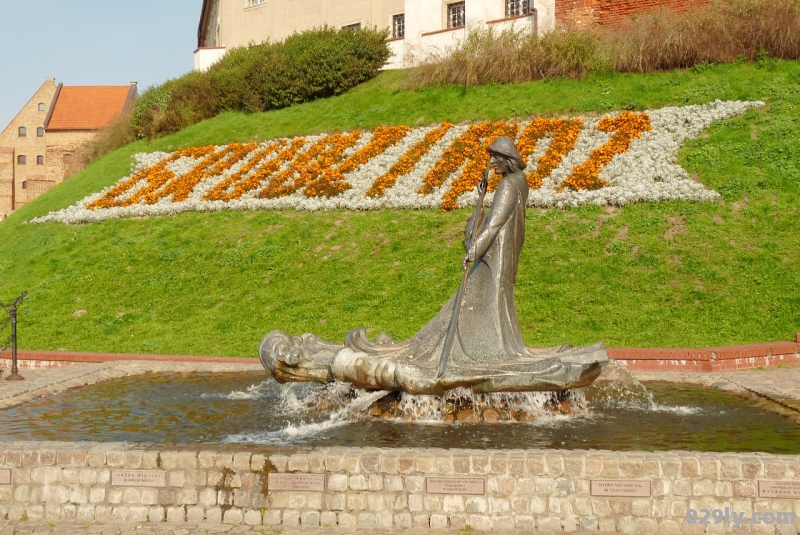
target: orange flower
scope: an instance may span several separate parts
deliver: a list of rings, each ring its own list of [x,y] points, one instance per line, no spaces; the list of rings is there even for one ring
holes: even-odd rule
[[[494,123],[484,123],[484,127],[476,131],[477,137],[464,140],[464,149],[466,153],[467,161],[458,177],[452,181],[450,189],[443,195],[442,210],[448,211],[458,207],[457,200],[462,194],[473,189],[482,178],[483,171],[487,168],[489,155],[485,148],[489,146],[497,137],[505,136],[515,139],[520,126],[516,123],[508,124],[500,120]],[[492,173],[489,183],[489,191],[495,190],[500,181],[500,177]]]
[[[605,118],[600,121],[596,128],[601,131],[614,133],[610,140],[602,146],[593,150],[587,160],[573,169],[571,175],[558,187],[558,193],[568,187],[574,190],[592,190],[610,186],[599,177],[600,170],[610,163],[614,156],[627,151],[633,139],[641,137],[642,133],[652,129],[647,113],[637,114],[629,111],[625,111],[615,118]]]
[[[558,119],[536,118],[531,121],[523,132],[518,143],[518,148],[523,159],[527,161],[528,157],[535,151],[537,141],[549,134],[553,134],[553,139],[542,157],[538,160],[536,170],[526,174],[530,189],[537,189],[541,187],[543,178],[549,175],[554,169],[558,167],[563,159],[574,147],[580,134],[580,130],[583,123],[582,119]]]
[[[344,178],[344,174],[357,168],[383,152],[403,139],[411,129],[406,126],[376,127],[369,142],[365,146],[335,167],[328,168],[320,178],[309,184],[306,188],[315,191],[327,196],[333,196],[352,187]]]
[[[305,152],[297,156],[287,169],[277,174],[266,188],[259,192],[258,196],[262,198],[277,198],[290,195],[302,187],[305,194],[310,197],[323,195],[334,196],[351,187],[348,183],[337,183],[331,184],[318,180],[323,175],[325,171],[340,160],[343,153],[357,142],[361,135],[360,130],[347,134],[337,133],[326,136],[316,142]]]
[[[267,177],[273,174],[283,162],[292,159],[305,142],[305,138],[295,138],[289,150],[284,150],[261,166],[253,175],[243,180],[242,177],[248,174],[268,156],[274,153],[286,145],[287,140],[281,138],[255,153],[252,158],[236,172],[214,186],[202,199],[207,200],[219,200],[228,201],[238,199],[246,193],[257,187]]]
[[[391,167],[387,173],[375,180],[371,188],[366,192],[366,196],[372,197],[376,197],[384,195],[386,190],[394,186],[398,178],[409,173],[423,156],[428,153],[431,149],[454,125],[446,122],[437,127],[427,132],[422,140],[416,143]]]

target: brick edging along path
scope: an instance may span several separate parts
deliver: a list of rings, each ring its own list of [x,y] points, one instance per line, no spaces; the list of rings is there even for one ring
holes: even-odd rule
[[[732,371],[764,367],[793,366],[800,365],[800,332],[795,342],[786,341],[704,348],[608,348],[609,358],[617,360],[632,371],[699,372]],[[19,350],[18,355],[20,367],[35,368],[60,366],[76,362],[93,363],[136,360],[141,361],[206,363],[253,363],[255,358],[189,356],[80,352]],[[11,360],[10,352],[6,351],[0,355],[0,359]]]

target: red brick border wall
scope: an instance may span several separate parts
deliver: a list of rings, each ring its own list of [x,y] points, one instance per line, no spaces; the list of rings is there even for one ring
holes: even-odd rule
[[[614,26],[619,25],[629,18],[637,14],[657,8],[666,8],[672,11],[679,12],[710,5],[711,0],[556,0],[555,11],[557,23],[575,25],[580,27],[592,25],[596,23],[605,26]]]
[[[761,367],[794,366],[800,365],[800,333],[797,333],[795,342],[777,342],[695,349],[667,348],[608,348],[608,357],[618,361],[632,371],[674,371],[697,372],[727,371],[749,369]],[[63,366],[73,363],[92,363],[135,360],[144,361],[230,363],[258,363],[256,358],[239,358],[103,353],[92,353],[57,351],[27,351],[23,350],[18,352],[19,366],[23,368],[39,368]],[[10,366],[10,352],[6,351],[0,357],[0,365],[5,367]]]

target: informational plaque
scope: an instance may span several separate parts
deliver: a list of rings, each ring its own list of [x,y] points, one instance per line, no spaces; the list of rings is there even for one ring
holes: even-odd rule
[[[12,485],[12,472],[10,468],[0,468],[0,485]]]
[[[466,477],[462,478],[456,477],[425,477],[426,493],[431,494],[473,495],[485,495],[485,478],[474,478]]]
[[[166,487],[166,472],[161,470],[111,470],[111,486],[138,487]]]
[[[591,496],[619,497],[651,497],[652,482],[648,480],[591,480],[590,489]]]
[[[800,499],[800,481],[758,481],[758,498],[764,498]]]
[[[279,473],[268,473],[268,486],[270,491],[303,491],[324,492],[326,489],[326,480],[324,474]]]

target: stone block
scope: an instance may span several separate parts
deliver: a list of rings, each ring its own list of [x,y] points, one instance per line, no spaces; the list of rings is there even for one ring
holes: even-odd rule
[[[106,451],[106,466],[113,468],[122,468],[124,463],[124,458],[125,452],[117,450]]]
[[[394,515],[393,520],[393,527],[396,529],[409,529],[411,526],[411,522],[412,518],[410,513],[400,513]]]
[[[449,526],[449,520],[447,515],[441,514],[432,514],[430,517],[430,528],[435,529],[447,529]]]
[[[348,490],[348,485],[349,479],[347,475],[343,474],[333,474],[328,477],[327,489],[332,492],[344,492]]]
[[[385,490],[389,492],[397,492],[402,491],[404,487],[403,480],[400,475],[386,475],[383,479],[383,485]]]
[[[742,464],[740,459],[732,457],[724,457],[720,459],[720,470],[723,477],[729,479],[736,479],[741,478],[741,468]]]
[[[673,492],[675,496],[692,496],[692,485],[691,481],[683,480],[676,480],[673,484]]]
[[[186,510],[187,517],[187,521],[191,523],[202,523],[205,518],[205,512],[203,507],[196,506],[194,507],[188,507]],[[260,512],[259,514],[259,520],[260,518]]]
[[[453,468],[454,474],[461,475],[466,475],[471,473],[471,458],[467,455],[453,455]]]
[[[312,473],[323,473],[326,471],[325,466],[325,454],[318,452],[313,452],[309,454],[309,471]]]
[[[644,468],[643,466],[643,462],[639,460],[620,460],[618,463],[620,476],[624,478],[637,479],[643,477]]]
[[[634,518],[629,516],[618,518],[616,520],[616,530],[621,533],[625,533],[629,534],[636,533],[636,523]]]
[[[761,461],[755,458],[749,458],[748,460],[742,461],[742,474],[743,478],[752,480],[761,475],[762,471],[762,465]]]
[[[123,489],[113,488],[108,491],[108,503],[113,505],[117,504],[121,504],[123,501]]]
[[[510,515],[504,515],[502,516],[497,516],[492,518],[493,529],[500,531],[510,531],[515,529],[514,518]]]
[[[584,471],[584,458],[581,456],[572,455],[568,455],[564,457],[564,464],[565,468],[564,471],[565,475],[573,477],[579,476],[583,475]]]
[[[137,488],[124,488],[122,490],[123,494],[122,499],[122,503],[126,505],[130,505],[137,504],[141,503],[141,491]]]
[[[572,513],[581,516],[588,516],[592,514],[592,509],[591,498],[584,496],[573,496],[569,498]]]
[[[97,484],[102,485],[106,485],[110,483],[111,477],[111,473],[110,469],[106,468],[102,468],[97,470]]]
[[[714,484],[711,480],[707,479],[703,479],[694,481],[692,488],[692,494],[695,496],[709,496],[713,494],[714,490]]]
[[[302,526],[307,527],[320,527],[320,513],[317,511],[307,511],[302,513],[301,518],[301,522]]]
[[[366,509],[366,498],[364,494],[349,493],[347,496],[347,508],[352,511],[362,511]]]
[[[401,456],[398,460],[398,474],[408,474],[415,470],[415,458],[408,456]]]
[[[94,467],[98,468],[100,467],[104,467],[106,462],[106,455],[104,451],[93,450],[88,452],[87,453],[87,463],[89,467]]]
[[[58,517],[62,520],[74,520],[78,515],[78,506],[76,505],[68,504],[61,508],[61,515]]]
[[[468,524],[468,516],[464,514],[459,513],[449,515],[449,520],[451,529],[456,529],[463,530]]]
[[[341,527],[348,528],[355,527],[357,522],[356,516],[348,512],[342,512],[338,514],[338,526]]]
[[[97,482],[97,470],[90,468],[79,468],[78,480],[79,484],[83,486],[94,486]]]
[[[551,477],[556,477],[563,476],[565,468],[564,460],[563,456],[559,455],[551,454],[545,455],[546,474]]]
[[[166,508],[166,514],[167,522],[183,522],[186,520],[185,515],[185,509],[182,507],[176,507],[174,506]]]
[[[159,456],[158,452],[141,452],[141,462],[140,469],[158,469]]]
[[[719,461],[716,459],[712,459],[704,458],[700,460],[700,477],[706,479],[715,480],[719,479],[720,471]]]
[[[465,508],[466,512],[474,514],[485,514],[488,510],[488,502],[487,498],[478,496],[471,496],[466,498],[465,503]]]
[[[349,454],[344,456],[342,460],[342,466],[344,470],[349,473],[357,473],[361,471],[360,456],[356,455]]]
[[[137,469],[141,468],[142,462],[142,452],[138,451],[127,451],[123,453],[123,468],[128,469]]]
[[[488,499],[489,513],[494,514],[511,513],[511,505],[509,500],[505,498],[498,498],[490,496]]]
[[[412,516],[412,528],[430,528],[430,519],[429,515],[425,514],[418,514]]]
[[[233,469],[242,472],[247,472],[251,470],[251,454],[247,452],[236,452],[233,456]]]
[[[452,457],[449,455],[435,455],[434,468],[433,466],[434,473],[446,475],[453,473]]]
[[[384,496],[380,494],[372,493],[367,495],[367,508],[369,511],[378,512],[383,511],[385,507]]]
[[[30,497],[30,488],[24,485],[20,485],[15,488],[14,493],[14,497],[15,501],[20,502],[28,502]]]
[[[422,476],[406,476],[405,480],[406,490],[409,492],[423,492],[425,485],[425,478]]]
[[[535,528],[535,520],[533,516],[523,515],[517,515],[515,518],[515,525],[516,529],[526,532],[532,532]]]
[[[368,486],[366,477],[362,474],[354,474],[349,477],[349,489],[356,491],[360,491],[367,490]]]
[[[307,454],[294,454],[289,457],[288,464],[288,471],[293,472],[301,472],[305,473],[309,471],[309,458]]]
[[[222,524],[222,511],[220,507],[213,507],[211,508],[207,508],[205,514],[206,522],[212,524]],[[277,510],[276,513],[280,513]]]
[[[231,525],[237,525],[241,524],[244,520],[244,516],[241,510],[235,509],[230,509],[225,511],[223,515],[223,523]]]
[[[547,500],[544,498],[539,496],[535,496],[530,498],[530,512],[537,515],[541,515],[545,513],[547,509]]]
[[[77,485],[79,477],[79,470],[76,468],[67,467],[62,469],[61,477],[63,482],[68,485]]]
[[[76,486],[71,488],[68,501],[74,504],[84,504],[88,502],[88,488]]]
[[[91,522],[95,520],[95,507],[90,505],[81,505],[77,507],[76,516],[75,520],[79,522]]]
[[[102,487],[97,487],[89,489],[89,503],[101,503],[105,500],[106,496],[106,489]]]
[[[599,522],[597,518],[588,516],[586,517],[580,517],[578,520],[578,526],[580,531],[587,532],[599,531]]]
[[[425,474],[430,474],[435,473],[435,457],[431,455],[423,454],[419,454],[414,460],[416,471]]]
[[[442,504],[442,511],[446,513],[466,512],[463,496],[457,495],[448,495],[443,497]]]
[[[717,481],[714,485],[714,495],[718,497],[733,497],[733,483],[729,481]]]
[[[185,476],[183,470],[175,470],[167,473],[168,479],[168,486],[178,488],[183,487],[185,483]]]
[[[22,467],[31,468],[35,467],[39,465],[39,452],[34,450],[25,450],[21,452],[21,463]]]
[[[489,474],[500,475],[505,475],[508,471],[508,457],[504,454],[495,453],[491,455],[489,465]]]
[[[671,519],[665,519],[660,522],[659,527],[659,532],[665,535],[678,535],[682,533],[681,523]]]
[[[346,495],[339,493],[337,494],[326,494],[325,499],[326,507],[331,510],[338,511],[343,511],[346,507]]]
[[[442,501],[443,497],[439,495],[425,495],[423,498],[423,510],[430,512],[437,512],[441,511],[442,505]]]
[[[700,463],[698,459],[691,457],[681,457],[680,462],[681,462],[680,473],[681,477],[688,479],[701,477],[700,468]]]
[[[562,531],[562,522],[560,517],[542,517],[537,519],[537,529],[540,531],[549,531],[558,532]]]
[[[637,518],[634,520],[635,526],[635,533],[659,533],[659,526],[657,520],[652,518]]]
[[[368,528],[376,526],[377,520],[375,514],[370,512],[363,512],[358,514],[357,519],[357,527],[362,528]]]
[[[164,507],[158,506],[153,506],[148,509],[147,516],[147,521],[152,522],[162,522],[165,520],[166,512]],[[201,512],[201,516],[200,523],[202,520],[202,509]],[[188,519],[191,522],[195,520]]]
[[[755,483],[750,480],[739,480],[734,482],[734,496],[741,497],[751,497],[755,496],[756,488]]]
[[[360,461],[362,470],[368,473],[375,473],[379,472],[380,468],[380,456],[372,454],[366,454],[361,457]]]
[[[419,494],[408,495],[408,510],[413,513],[416,512],[420,512],[424,510],[423,496]]]
[[[343,459],[341,453],[340,455],[328,454],[325,458],[325,467],[328,472],[340,472],[343,468]]]
[[[210,488],[204,488],[199,492],[198,497],[198,504],[204,507],[212,506],[217,504],[217,493],[216,489]]]
[[[319,522],[321,527],[325,528],[336,527],[337,523],[336,513],[331,511],[323,511],[320,515]]]
[[[635,499],[631,501],[631,515],[639,517],[650,516],[651,504],[650,500],[642,499]]]
[[[488,455],[477,454],[471,456],[471,474],[489,474],[490,459]]]
[[[125,519],[126,522],[147,522],[149,514],[149,508],[142,506],[135,506],[131,507],[128,507]]]

